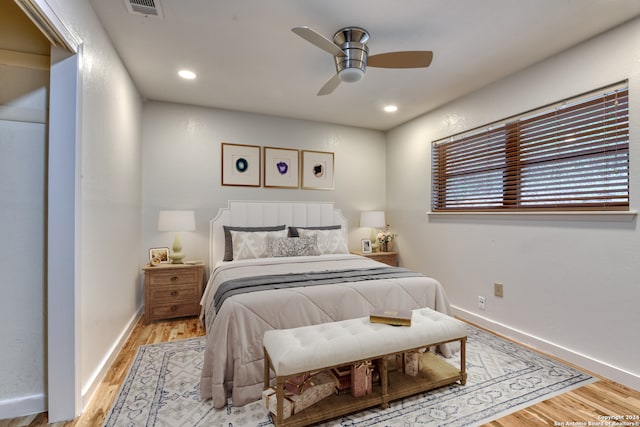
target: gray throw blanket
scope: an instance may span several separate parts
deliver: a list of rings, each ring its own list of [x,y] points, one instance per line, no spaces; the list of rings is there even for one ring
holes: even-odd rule
[[[408,277],[420,277],[425,275],[414,271],[398,267],[382,267],[378,268],[352,269],[292,274],[268,275],[258,276],[229,280],[221,284],[214,294],[214,305],[217,313],[224,302],[227,298],[237,294],[267,290],[320,285],[380,279],[390,279]]]

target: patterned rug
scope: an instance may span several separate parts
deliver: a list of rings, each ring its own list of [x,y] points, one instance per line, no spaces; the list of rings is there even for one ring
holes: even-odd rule
[[[468,379],[465,387],[455,384],[391,403],[388,409],[376,408],[333,420],[321,426],[385,427],[390,426],[476,426],[556,395],[595,381],[593,377],[476,328],[468,326],[467,367]],[[266,427],[273,426],[270,416],[260,401],[238,408],[229,404],[225,409],[215,410],[209,401],[201,401],[199,397],[199,380],[205,343],[204,337],[141,346],[104,425],[109,426],[182,426]],[[459,359],[455,357],[446,360],[455,366],[459,366]]]

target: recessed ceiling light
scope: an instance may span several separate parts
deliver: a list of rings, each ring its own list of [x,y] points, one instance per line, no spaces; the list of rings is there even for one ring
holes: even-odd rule
[[[384,111],[389,113],[396,112],[398,109],[398,107],[394,105],[388,105],[384,107]]]
[[[187,70],[180,70],[178,74],[179,74],[179,76],[185,79],[191,80],[196,78],[196,74],[194,72]]]

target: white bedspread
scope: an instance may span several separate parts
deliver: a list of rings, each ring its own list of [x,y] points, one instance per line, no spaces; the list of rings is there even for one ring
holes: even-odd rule
[[[427,307],[451,316],[450,306],[440,283],[429,277],[409,277],[397,279],[368,280],[357,282],[252,292],[233,296],[225,301],[218,313],[213,314],[213,309],[209,310],[217,287],[227,280],[260,275],[380,267],[385,265],[364,257],[346,254],[309,257],[271,258],[236,261],[220,264],[211,275],[202,299],[202,317],[207,329],[207,343],[201,377],[200,390],[202,399],[212,398],[213,407],[222,408],[227,404],[227,384],[230,388],[234,406],[240,406],[260,399],[263,386],[263,355],[262,340],[264,332],[271,329],[285,329],[367,316],[374,307],[413,309]],[[443,346],[440,350],[448,358],[451,354],[451,348]]]

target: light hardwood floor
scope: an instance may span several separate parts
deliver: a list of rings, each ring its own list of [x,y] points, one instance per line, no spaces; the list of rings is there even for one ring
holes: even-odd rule
[[[625,387],[607,380],[600,380],[591,384],[552,398],[491,422],[483,425],[488,427],[513,426],[551,426],[570,423],[598,423],[598,417],[617,416],[640,417],[640,392]],[[150,344],[205,335],[198,318],[155,322],[145,326],[141,320],[137,324],[127,342],[106,377],[100,385],[94,397],[80,417],[70,422],[47,424],[47,413],[7,420],[0,420],[0,427],[18,427],[27,426],[31,427],[49,425],[56,427],[87,426],[101,426],[116,396],[139,346],[145,344]],[[640,418],[628,422],[637,422],[640,426]]]

